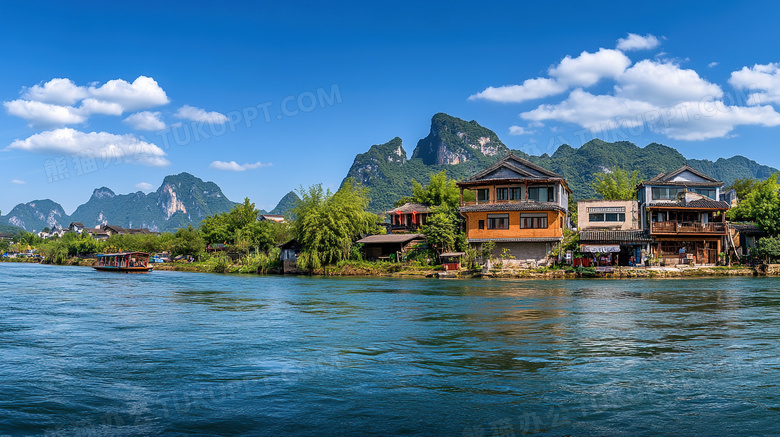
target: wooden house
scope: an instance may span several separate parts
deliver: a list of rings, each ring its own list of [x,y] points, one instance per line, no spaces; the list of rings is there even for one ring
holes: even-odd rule
[[[386,212],[390,221],[390,232],[409,232],[418,231],[422,225],[424,225],[432,209],[427,205],[419,203],[406,203],[403,205],[392,209]]]
[[[668,265],[689,264],[717,264],[719,254],[725,248],[726,226],[725,213],[730,207],[729,203],[718,200],[722,183],[686,165],[670,173],[663,173],[638,185],[638,198],[642,228],[648,231],[654,242],[651,247],[652,254]]]
[[[357,243],[363,244],[363,249],[367,260],[390,260],[394,254],[396,260],[400,260],[404,254],[416,245],[425,241],[425,236],[422,234],[413,233],[411,234],[396,234],[374,235],[368,236],[357,241]]]
[[[458,211],[466,218],[466,231],[468,242],[477,247],[486,242],[494,241],[493,255],[500,256],[508,251],[513,260],[507,261],[530,265],[547,264],[549,251],[563,238],[563,230],[567,225],[568,201],[571,190],[563,177],[510,153],[495,164],[458,184],[461,191],[461,205]],[[476,200],[472,202],[463,202],[463,190],[475,191]]]

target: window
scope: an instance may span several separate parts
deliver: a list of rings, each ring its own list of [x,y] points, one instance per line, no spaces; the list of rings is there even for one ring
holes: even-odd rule
[[[699,194],[706,196],[711,199],[715,199],[715,192],[717,192],[713,189],[705,188],[700,188],[698,189],[693,189],[692,191]]]
[[[547,214],[543,213],[537,214],[520,214],[520,227],[526,229],[546,229],[548,226],[548,219]]]
[[[531,200],[553,202],[555,198],[555,187],[529,187],[528,190],[528,199]]]
[[[679,190],[675,187],[652,187],[652,200],[672,200],[676,199],[677,194]]]
[[[478,220],[478,229],[482,230],[485,229],[485,220]]]
[[[510,199],[513,200],[521,200],[522,198],[522,188],[520,187],[514,187],[510,188]]]
[[[509,192],[508,188],[496,188],[496,200],[502,201],[503,200],[508,200],[508,196]]]
[[[478,189],[477,192],[477,201],[480,202],[485,202],[489,201],[489,189]]]
[[[488,214],[487,219],[487,229],[509,229],[509,214]]]
[[[625,213],[589,213],[589,222],[625,222]]]

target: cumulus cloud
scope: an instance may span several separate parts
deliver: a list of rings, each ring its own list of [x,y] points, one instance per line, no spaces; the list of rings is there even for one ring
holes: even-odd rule
[[[701,78],[694,70],[681,68],[675,64],[658,62],[651,60],[642,60],[625,71],[618,79],[618,84],[615,88],[617,96],[649,102],[657,105],[668,106],[682,102],[704,100],[713,100],[722,94],[721,88]]]
[[[710,62],[707,66],[708,68],[712,68],[718,65],[719,63],[714,61],[712,62]]]
[[[88,90],[89,95],[95,99],[102,102],[119,104],[125,111],[130,111],[164,105],[170,102],[165,92],[152,77],[140,76],[131,83],[121,79],[110,80],[100,87],[90,86]]]
[[[8,102],[3,102],[8,114],[14,116],[22,118],[28,121],[28,126],[36,128],[43,128],[73,124],[83,123],[87,118],[72,106],[64,106],[47,103],[18,99]]]
[[[233,161],[228,162],[224,161],[213,161],[209,167],[218,170],[239,172],[248,170],[255,169],[262,167],[271,166],[271,163],[264,163],[258,162],[254,163],[238,164],[237,162]]]
[[[23,96],[24,99],[65,106],[72,105],[88,96],[85,87],[77,86],[74,82],[67,78],[55,78],[45,83],[36,85],[26,90]]]
[[[164,129],[166,126],[164,122],[160,118],[162,113],[158,112],[142,111],[131,115],[125,119],[123,121],[134,129],[138,130],[155,131]]]
[[[17,179],[13,179],[12,178],[11,183],[21,185],[26,184],[26,181],[21,180]]]
[[[730,77],[729,82],[734,88],[751,90],[748,102],[749,105],[757,105],[761,103],[780,103],[780,63],[771,63],[767,64],[756,64],[752,67],[744,67],[738,71],[732,72]]]
[[[95,132],[87,133],[68,128],[61,128],[35,134],[23,140],[16,140],[5,149],[10,150],[19,150],[40,153],[83,154],[105,159],[121,159],[125,162],[157,167],[167,166],[171,163],[165,158],[166,153],[156,145],[142,140],[132,135],[117,135],[106,132]]]
[[[627,37],[618,40],[617,49],[621,51],[644,50],[652,49],[658,46],[660,42],[657,37],[650,34],[643,36],[637,34],[629,33]]]
[[[519,126],[513,125],[515,126],[510,126],[509,130],[509,134],[512,135],[528,135],[536,133],[534,132],[536,131],[526,129],[526,128]]]
[[[618,41],[618,50],[600,49],[596,52],[582,52],[577,57],[567,56],[558,64],[548,69],[549,77],[528,79],[520,85],[488,88],[469,98],[505,102],[520,102],[569,92],[567,96],[556,103],[543,104],[522,112],[519,117],[526,121],[528,128],[510,125],[509,134],[524,135],[536,133],[528,129],[546,126],[552,131],[557,127],[552,122],[571,123],[592,131],[596,134],[616,129],[629,129],[634,136],[649,130],[677,140],[696,141],[730,136],[738,126],[780,126],[780,115],[772,104],[780,104],[780,63],[758,64],[732,72],[729,82],[734,88],[747,90],[748,98],[746,103],[723,91],[719,85],[709,81],[694,70],[680,67],[682,61],[666,59],[662,56],[640,60],[634,64],[625,56],[624,51],[656,48],[660,40],[652,35],[630,34]],[[611,80],[613,84],[611,91],[600,93],[590,92],[586,89],[604,80]],[[708,67],[718,65],[712,62]]]
[[[603,78],[617,78],[632,63],[621,51],[601,48],[598,52],[592,53],[584,51],[577,57],[566,56],[560,63],[552,67],[547,71],[551,78],[537,78],[525,80],[522,85],[512,85],[497,87],[489,87],[484,90],[469,97],[470,100],[482,99],[491,101],[509,103],[519,103],[529,100],[547,97],[563,93],[571,87],[580,86],[592,86]]]
[[[120,79],[111,80],[100,86],[95,85],[88,87],[78,86],[68,78],[55,78],[43,84],[35,85],[23,91],[21,99],[4,102],[7,112],[11,115],[26,119],[30,127],[42,129],[84,123],[91,115],[98,114],[120,116],[125,112],[167,104],[169,100],[163,89],[152,78],[141,76],[131,83]]]
[[[227,122],[228,118],[224,115],[218,112],[208,112],[203,109],[188,105],[184,105],[178,109],[174,116],[178,118],[199,122],[201,121],[211,123],[222,124]]]
[[[149,191],[153,190],[154,186],[152,184],[145,182],[141,182],[137,184],[136,183],[135,187],[142,191]]]

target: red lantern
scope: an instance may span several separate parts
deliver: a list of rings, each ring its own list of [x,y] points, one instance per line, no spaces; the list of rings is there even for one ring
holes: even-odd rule
[[[417,224],[417,211],[413,211],[412,214],[412,222],[413,224]]]

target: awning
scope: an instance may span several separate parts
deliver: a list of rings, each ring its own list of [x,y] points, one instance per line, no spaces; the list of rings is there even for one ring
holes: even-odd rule
[[[580,246],[580,252],[599,253],[620,253],[620,245],[586,245],[584,244]]]

